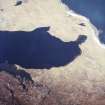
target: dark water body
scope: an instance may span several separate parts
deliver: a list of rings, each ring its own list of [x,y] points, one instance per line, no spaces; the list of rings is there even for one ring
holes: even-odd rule
[[[75,41],[65,42],[64,42],[58,38],[55,37],[51,35],[48,31],[50,28],[51,27],[40,27],[30,32],[18,31],[13,32],[9,31],[0,31],[0,62],[2,63],[6,61],[8,61],[9,64],[17,64],[23,66],[21,67],[30,68],[34,68],[39,69],[55,67],[63,66],[73,61],[78,56],[82,53],[82,52],[79,46],[80,44],[84,43],[87,38],[85,35],[79,35],[77,39]]]
[[[62,0],[63,3],[67,5],[71,9],[80,14],[89,18],[92,23],[100,30],[103,31],[99,36],[99,39],[101,43],[105,44],[105,0]]]

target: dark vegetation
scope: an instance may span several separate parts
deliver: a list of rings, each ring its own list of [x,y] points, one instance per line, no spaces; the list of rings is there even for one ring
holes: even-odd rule
[[[42,84],[38,82],[33,81],[31,75],[27,72],[20,68],[19,67],[18,71],[16,65],[15,65],[4,64],[0,65],[0,105],[42,105],[43,102],[47,103],[46,102],[46,98],[48,98],[48,97],[50,93],[50,92],[49,88],[45,85]],[[45,105],[47,105],[46,103]]]
[[[22,4],[22,1],[20,0],[21,1],[17,1],[15,5],[16,6],[18,6]]]
[[[81,23],[78,25],[85,26],[86,26],[85,23]]]
[[[1,12],[5,11],[3,10],[5,9],[0,9]]]
[[[39,83],[37,83],[33,82],[33,84],[30,80],[26,81],[28,80],[21,81],[17,78],[5,71],[1,71],[3,72],[0,72],[0,105],[42,105],[43,101],[45,101],[46,98],[49,93],[49,91],[48,87]],[[45,105],[47,105],[46,103]],[[15,72],[15,69],[14,70]],[[21,79],[21,76],[20,77]]]
[[[68,42],[64,42],[58,38],[55,37],[48,32],[48,31],[50,27],[40,27],[30,32],[18,31],[13,31],[15,32],[9,31],[0,31],[0,62],[2,63],[6,61],[8,61],[9,64],[17,64],[23,66],[21,67],[30,68],[34,68],[39,69],[55,67],[63,66],[71,62],[78,56],[82,53],[82,52],[79,46],[80,44],[84,43],[87,38],[85,35],[81,35],[76,39],[78,40]]]

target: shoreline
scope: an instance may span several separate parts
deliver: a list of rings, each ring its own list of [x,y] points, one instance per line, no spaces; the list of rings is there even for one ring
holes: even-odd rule
[[[71,16],[83,19],[83,20],[88,22],[91,28],[93,29],[95,36],[93,36],[93,37],[96,42],[100,47],[105,49],[105,45],[100,42],[98,37],[100,33],[100,32],[95,25],[91,22],[89,18],[84,16],[81,14],[80,14],[73,10],[72,9],[70,10],[68,6],[61,1],[64,6],[65,4],[65,6],[67,10],[67,15],[70,16]]]

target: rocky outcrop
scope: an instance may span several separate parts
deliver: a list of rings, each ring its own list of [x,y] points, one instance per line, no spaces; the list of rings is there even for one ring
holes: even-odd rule
[[[90,84],[89,82],[85,80],[86,76],[85,78],[84,76],[84,82],[80,82],[81,77],[77,77],[78,79],[72,77],[72,80],[67,79],[68,77],[66,73],[65,76],[64,76],[55,71],[50,74],[50,71],[36,71],[30,70],[27,72],[23,69],[20,67],[16,65],[8,65],[5,67],[2,66],[2,69],[0,69],[0,105],[105,105],[105,101],[104,99],[105,95],[104,90],[104,85],[101,83],[97,83],[94,81],[90,81]],[[31,74],[34,77],[32,78],[31,79]],[[55,82],[54,80],[53,78],[55,78]]]
[[[28,81],[24,80],[25,81],[20,81],[20,80],[14,77],[10,74],[5,72],[0,72],[0,105],[42,105],[42,101],[43,103],[44,101],[48,95],[49,95],[50,91],[47,87],[48,86],[41,85],[43,84],[33,82],[29,80]]]

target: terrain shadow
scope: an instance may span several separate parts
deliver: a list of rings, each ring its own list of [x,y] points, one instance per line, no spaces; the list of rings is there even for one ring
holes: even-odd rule
[[[76,39],[78,40],[68,42],[64,42],[61,40],[51,35],[48,31],[50,27],[40,27],[30,32],[18,31],[13,31],[15,32],[9,31],[0,31],[0,62],[3,62],[8,61],[9,64],[17,64],[25,68],[30,68],[41,69],[55,67],[63,66],[71,62],[78,56],[81,54],[81,50],[79,46],[80,44],[84,43],[87,38],[85,35],[81,35]]]
[[[21,68],[17,69],[16,65],[12,65],[4,63],[1,63],[0,66],[0,72],[3,72],[4,71],[16,78],[20,80],[22,82],[24,82],[26,79],[26,81],[30,81],[33,82],[31,75],[23,69]]]

